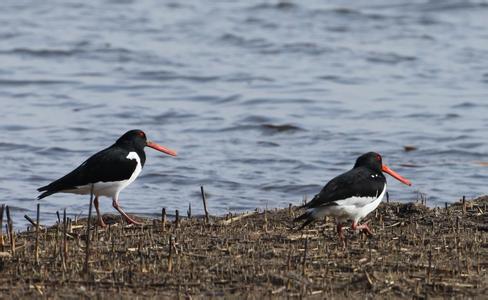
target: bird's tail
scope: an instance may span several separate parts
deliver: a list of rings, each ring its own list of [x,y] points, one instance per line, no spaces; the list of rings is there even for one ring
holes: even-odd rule
[[[37,199],[39,200],[56,193],[60,191],[60,189],[53,186],[51,184],[44,186],[37,189],[38,192],[44,192],[38,196]]]
[[[37,197],[38,200],[42,199],[55,193],[57,193],[57,191],[47,191],[43,193]]]
[[[313,216],[313,212],[307,210],[306,212],[294,219],[294,222],[299,222],[305,220],[305,222],[296,230],[301,230],[305,227],[311,223],[315,220]]]

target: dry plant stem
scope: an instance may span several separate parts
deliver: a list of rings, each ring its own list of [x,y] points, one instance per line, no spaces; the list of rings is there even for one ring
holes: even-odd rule
[[[161,216],[162,231],[164,232],[165,230],[167,219],[166,208],[163,207],[162,209]]]
[[[94,187],[92,183],[91,187],[89,208],[86,232],[86,242],[84,270],[88,275],[89,269],[90,247],[90,240],[91,242],[90,236],[91,216],[92,215],[93,195],[93,191]]]
[[[207,207],[207,202],[203,186],[201,186],[201,192],[204,209],[205,215],[205,221],[208,225],[209,221],[209,215]]]
[[[35,228],[37,226],[35,221],[26,214],[25,216],[24,214],[24,218],[30,223],[31,223],[31,225]]]
[[[180,223],[179,216],[179,210],[176,210],[175,213],[175,229],[179,227],[179,221]]]
[[[36,232],[35,251],[35,260],[37,266],[39,263],[39,240],[40,224],[39,226],[40,218],[40,205],[38,202],[37,206],[36,225]]]
[[[66,207],[63,211],[63,237],[62,256],[63,270],[66,271],[67,252],[67,226]]]
[[[306,264],[308,248],[308,236],[305,240],[304,245],[304,251],[302,265],[302,275],[305,275],[306,271]]]
[[[4,246],[3,229],[3,218],[5,206],[5,204],[2,204],[0,208],[0,248],[2,252],[5,251]]]
[[[267,211],[267,207],[264,211],[264,231],[267,232],[268,230],[268,224]]]
[[[169,248],[168,261],[167,270],[170,274],[172,271],[172,262],[173,244],[173,237],[171,234],[169,237],[169,244],[168,242]]]
[[[8,205],[6,207],[7,222],[8,228],[8,232],[10,243],[10,248],[12,256],[15,256],[16,248],[15,240],[15,236],[13,226],[13,222],[10,215],[10,209]]]
[[[229,225],[232,223],[240,220],[250,216],[253,215],[258,214],[258,213],[254,211],[255,212],[249,212],[229,218],[220,222],[221,225]]]

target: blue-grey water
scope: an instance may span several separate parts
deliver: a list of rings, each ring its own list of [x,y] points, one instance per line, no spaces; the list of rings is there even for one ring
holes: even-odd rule
[[[121,205],[130,213],[154,215],[164,206],[171,212],[178,208],[184,215],[190,201],[194,215],[202,212],[199,187],[205,185],[211,214],[286,206],[289,202],[299,204],[305,195],[312,197],[331,178],[351,168],[356,157],[363,152],[378,151],[391,168],[414,182],[410,188],[388,176],[390,198],[402,201],[415,201],[419,191],[428,197],[428,204],[435,205],[488,193],[488,1],[413,1],[409,0],[345,1],[155,1],[126,0],[98,1],[30,1],[2,0],[0,16],[0,202],[11,206],[16,224],[25,224],[23,214],[35,215],[37,188],[67,173],[95,152],[110,145],[127,130],[137,128],[145,130],[149,138],[178,151],[176,159],[147,148],[147,161],[141,177],[121,193]],[[66,208],[70,214],[86,213],[89,197],[59,193],[41,201],[43,222],[54,222],[56,210]],[[102,211],[113,213],[110,199],[102,200]],[[404,152],[404,145],[416,146],[416,151]]]

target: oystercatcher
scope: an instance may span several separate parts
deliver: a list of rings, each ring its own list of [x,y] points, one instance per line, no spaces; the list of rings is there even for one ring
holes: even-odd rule
[[[368,152],[358,157],[354,166],[352,169],[332,179],[325,186],[310,202],[301,207],[307,208],[305,213],[295,219],[294,222],[306,220],[299,229],[302,229],[313,221],[323,218],[325,216],[335,216],[337,219],[337,232],[341,240],[344,241],[343,228],[342,222],[348,220],[352,220],[352,224],[351,228],[361,230],[367,234],[373,235],[367,224],[359,225],[358,222],[377,208],[386,192],[386,179],[382,172],[388,173],[401,182],[410,186],[411,182],[398,174],[382,163],[382,158],[380,154],[373,152]]]
[[[112,205],[123,217],[130,224],[141,224],[128,216],[119,205],[119,192],[135,180],[140,173],[145,163],[146,158],[144,148],[146,146],[170,155],[176,156],[176,152],[159,145],[157,143],[147,140],[146,135],[142,130],[130,130],[123,135],[111,146],[93,155],[71,172],[59,179],[37,190],[43,193],[37,197],[41,199],[53,194],[60,192],[79,194],[90,194],[92,185],[93,185],[94,203],[96,209],[98,221],[102,227],[106,226],[100,214],[98,197],[101,196],[111,197],[113,201]]]

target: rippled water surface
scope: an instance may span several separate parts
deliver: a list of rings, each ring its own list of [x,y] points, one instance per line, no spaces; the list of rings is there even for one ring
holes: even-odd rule
[[[179,152],[176,159],[148,149],[146,166],[138,180],[121,193],[121,204],[128,212],[149,215],[157,213],[163,206],[185,212],[190,201],[194,214],[202,213],[199,186],[206,186],[210,210],[213,214],[282,206],[301,202],[304,195],[313,196],[331,178],[351,168],[357,155],[373,150],[383,154],[385,163],[415,183],[411,189],[388,177],[390,198],[406,201],[416,200],[418,191],[426,194],[432,206],[455,201],[464,194],[469,197],[487,193],[488,157],[488,3],[483,1],[290,1],[17,1],[2,1],[0,14],[0,154],[2,161],[0,176],[0,201],[12,206],[16,223],[24,223],[23,214],[34,216],[36,189],[65,174],[95,152],[110,145],[127,129],[140,128],[152,139]],[[65,208],[72,214],[87,213],[88,196],[58,194],[42,200],[42,220],[53,223],[56,211]],[[109,199],[101,202],[103,212],[114,212]],[[405,144],[417,147],[416,151],[404,152]]]

